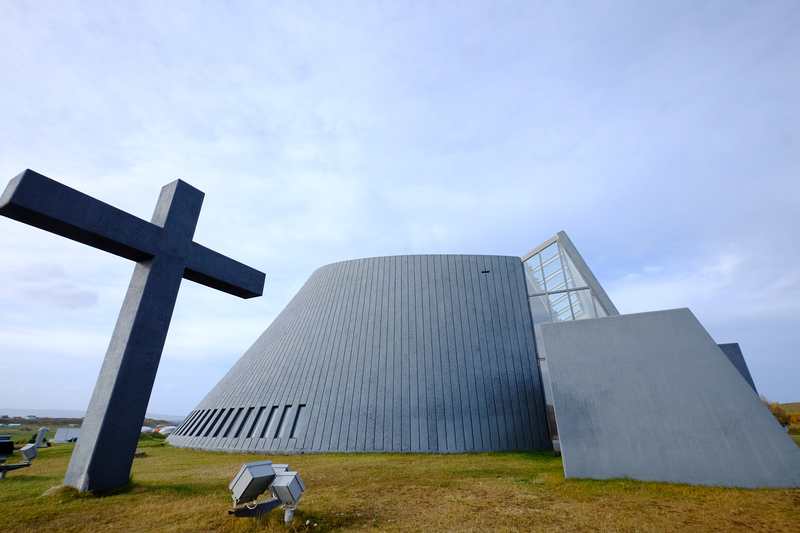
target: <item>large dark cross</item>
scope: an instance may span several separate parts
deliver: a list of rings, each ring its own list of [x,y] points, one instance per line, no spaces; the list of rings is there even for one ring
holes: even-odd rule
[[[95,199],[30,170],[26,170],[11,181],[0,199],[0,214],[137,262],[64,481],[80,491],[109,489],[121,486],[128,482],[133,459],[182,278],[188,279],[243,298],[262,295],[265,274],[193,242],[193,236],[205,194],[179,179],[163,187],[151,223]]]

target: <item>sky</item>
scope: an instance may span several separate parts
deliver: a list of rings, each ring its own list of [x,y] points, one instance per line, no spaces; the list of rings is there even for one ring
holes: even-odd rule
[[[267,273],[264,296],[246,301],[185,280],[182,284],[148,411],[187,415],[277,316],[314,270],[335,261],[387,255],[436,253],[522,255],[564,229],[622,314],[688,306],[718,343],[739,342],[759,392],[775,402],[799,402],[800,259],[800,4],[792,0],[695,2],[583,1],[388,2],[34,1],[0,2],[0,187],[28,168],[149,221],[162,186],[181,178],[206,194],[194,241]],[[0,216],[0,407],[86,409],[134,267],[132,262]]]

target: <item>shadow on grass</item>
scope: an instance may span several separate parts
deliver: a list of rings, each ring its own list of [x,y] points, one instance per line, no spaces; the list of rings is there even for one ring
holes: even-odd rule
[[[141,489],[140,485],[133,482],[132,476],[130,476],[127,483],[121,486],[112,489],[97,491],[90,491],[80,492],[74,487],[68,485],[64,485],[53,487],[45,491],[42,496],[48,496],[57,497],[61,500],[73,500],[95,498],[104,498],[135,492]]]
[[[258,519],[230,517],[236,520],[253,520],[253,530],[280,530],[290,532],[308,532],[321,533],[354,527],[369,520],[352,513],[345,512],[341,513],[306,511],[300,509],[296,510],[292,524],[287,526],[284,523],[284,510],[277,509]],[[378,524],[377,519],[372,522],[376,528]]]
[[[205,483],[196,482],[191,484],[152,484],[142,485],[147,492],[157,492],[164,495],[186,497],[201,497],[218,494],[225,494],[224,489],[227,487],[221,486],[216,480]]]
[[[517,458],[521,457],[529,460],[538,461],[552,461],[557,458],[561,458],[561,452],[557,450],[552,450],[550,451],[517,452],[488,452],[481,454],[490,457],[502,457]]]
[[[93,497],[99,498],[103,498],[132,492],[137,486],[133,480],[133,476],[129,476],[128,482],[122,486],[111,489],[98,491],[91,491]]]

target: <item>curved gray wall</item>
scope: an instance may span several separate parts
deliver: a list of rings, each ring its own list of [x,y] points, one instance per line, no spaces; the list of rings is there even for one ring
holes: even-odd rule
[[[452,453],[483,451],[550,449],[522,263],[519,257],[448,255],[376,257],[336,263],[318,269],[284,310],[168,440],[172,445],[212,450],[300,453],[329,452],[397,452]]]

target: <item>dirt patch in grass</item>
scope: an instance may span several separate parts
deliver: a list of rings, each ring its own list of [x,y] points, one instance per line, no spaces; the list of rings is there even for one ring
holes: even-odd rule
[[[53,489],[63,478],[73,445],[67,444],[45,449],[30,468],[10,473],[0,485],[0,523],[8,531],[129,531],[147,529],[170,532],[220,531],[224,532],[257,531],[455,531],[461,533],[484,531],[800,531],[800,490],[752,490],[699,487],[621,480],[604,481],[564,480],[561,459],[546,453],[459,455],[356,454],[275,456],[219,453],[177,449],[168,445],[147,447],[147,457],[133,463],[133,483],[123,492],[104,495],[77,495],[66,489]],[[308,487],[290,528],[283,526],[281,510],[258,519],[228,517],[231,502],[227,485],[243,463],[266,459],[288,463],[300,473]]]

